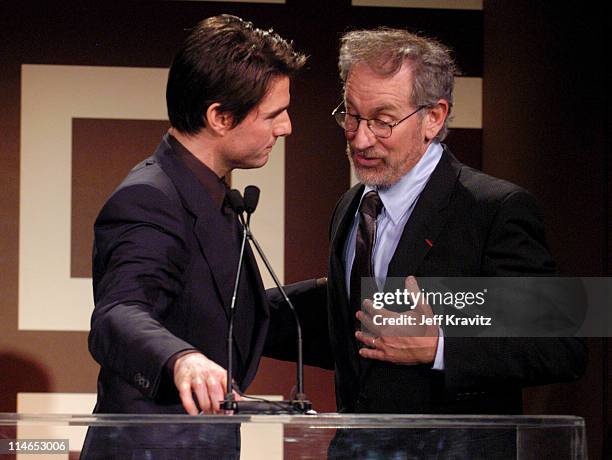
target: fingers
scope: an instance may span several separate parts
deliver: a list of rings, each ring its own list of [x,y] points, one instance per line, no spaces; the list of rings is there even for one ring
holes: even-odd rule
[[[365,299],[362,303],[362,310],[357,312],[356,317],[361,322],[362,330],[366,330],[372,332],[378,332],[376,327],[372,320],[372,316],[377,312],[373,307],[372,301],[369,299]]]
[[[429,317],[433,316],[433,311],[431,307],[424,299],[424,297],[420,296],[418,301],[414,308],[414,312],[425,315]],[[414,276],[408,276],[405,280],[405,289],[410,292],[416,294],[420,291],[418,284]]]
[[[362,328],[366,330],[373,335],[380,335],[380,327],[374,324],[372,317],[360,311],[356,313],[356,318],[360,321]]]
[[[200,410],[205,413],[210,413],[211,409],[211,404],[210,400],[207,386],[200,376],[196,376],[193,380],[191,385],[192,391],[196,396]]]
[[[223,368],[200,353],[190,353],[177,359],[174,369],[174,380],[179,393],[181,402],[187,413],[191,415],[197,415],[200,410],[206,414],[213,413],[223,413],[220,406],[225,394],[227,372]]]
[[[183,370],[180,375],[175,378],[175,383],[179,392],[180,399],[183,406],[189,415],[198,415],[200,410],[206,413],[210,412],[211,403],[210,400],[207,387],[202,379],[199,375],[193,375],[190,373]]]
[[[356,318],[361,322],[362,331],[366,331],[374,336],[391,336],[402,335],[400,327],[396,325],[400,315],[394,312],[387,310],[376,310],[366,304],[367,300],[364,304],[365,311],[358,311],[356,314]]]
[[[356,331],[355,336],[360,342],[369,347],[376,348],[379,343],[381,342],[382,338],[369,334],[365,333],[361,331]]]
[[[378,312],[380,312],[380,310],[375,309],[373,305],[373,302],[369,299],[365,299],[362,303],[362,311],[366,313],[368,314],[366,315],[372,316],[374,315]]]
[[[405,290],[410,293],[412,298],[416,298],[417,300],[414,306],[413,311],[417,311],[423,303],[422,297],[418,295],[420,291],[418,284],[414,276],[408,276],[405,280]]]
[[[327,285],[327,277],[323,277],[325,278],[320,278],[316,279],[316,287],[326,287]]]
[[[410,293],[412,298],[416,298],[417,300],[413,310],[418,310],[420,306],[424,305],[423,297],[418,295],[420,293],[420,289],[416,280],[415,276],[408,276],[405,280],[405,290]]]
[[[372,348],[360,348],[359,353],[363,358],[374,359],[384,361],[390,360],[384,348],[383,338],[364,333],[360,331],[356,331],[355,336],[360,342]]]
[[[437,337],[432,338],[418,337],[374,337],[358,331],[355,335],[358,340],[366,345],[370,348],[361,348],[358,353],[365,358],[407,365],[426,363],[432,363],[435,357],[435,353],[437,348]]]
[[[409,291],[410,292],[416,293],[419,289],[418,284],[415,277],[411,275],[412,276],[407,276],[405,280],[405,289]]]
[[[191,384],[187,381],[182,381],[177,387],[179,391],[180,400],[184,408],[189,415],[198,415],[199,412],[192,395]]]
[[[365,358],[383,361],[390,361],[387,357],[385,352],[383,350],[366,348],[362,348],[358,351],[360,355]]]
[[[211,374],[206,381],[207,388],[210,401],[210,408],[213,413],[221,413],[220,404],[224,397],[224,389],[220,381],[219,381]]]

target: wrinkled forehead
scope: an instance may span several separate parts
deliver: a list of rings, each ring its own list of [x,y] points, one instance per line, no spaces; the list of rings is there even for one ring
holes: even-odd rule
[[[356,60],[347,68],[346,80],[352,69],[358,66],[366,65],[374,72],[382,76],[391,76],[400,71],[405,66],[413,67],[413,60],[408,56],[396,53],[375,53]]]
[[[382,72],[380,67],[373,66],[370,62],[366,62],[362,61],[355,64],[351,67],[347,75],[343,90],[345,101],[355,103],[360,100],[386,100],[403,105],[410,102],[412,93],[413,78],[412,67],[409,63],[403,63],[398,66],[394,66],[390,72],[388,67]]]

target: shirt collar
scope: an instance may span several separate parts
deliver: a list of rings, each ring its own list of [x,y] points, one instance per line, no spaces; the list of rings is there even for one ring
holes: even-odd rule
[[[411,208],[422,191],[438,163],[443,153],[443,148],[439,142],[434,141],[429,146],[425,153],[413,168],[401,177],[399,181],[388,188],[378,190],[377,188],[369,186],[365,187],[362,197],[368,192],[372,190],[377,190],[384,206],[383,212],[397,225],[405,213]]]
[[[168,142],[179,159],[196,177],[205,190],[219,209],[223,208],[225,196],[228,188],[224,177],[220,178],[209,168],[185,147],[174,137],[170,134],[166,134]]]

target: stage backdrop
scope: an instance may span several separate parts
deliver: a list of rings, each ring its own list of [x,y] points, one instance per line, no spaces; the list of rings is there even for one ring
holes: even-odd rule
[[[343,135],[329,114],[342,97],[337,71],[338,37],[345,30],[383,25],[408,28],[436,38],[452,47],[462,73],[457,78],[455,113],[447,143],[460,160],[528,187],[541,199],[555,228],[550,242],[566,274],[605,275],[609,251],[606,236],[607,171],[601,152],[580,163],[581,175],[572,175],[575,162],[557,159],[548,142],[559,137],[541,122],[543,111],[528,110],[535,104],[525,91],[543,107],[568,93],[553,93],[543,71],[519,50],[519,37],[541,57],[547,55],[541,40],[553,47],[558,31],[548,24],[549,10],[531,9],[526,1],[515,11],[499,2],[472,0],[337,0],[325,2],[270,1],[255,2],[133,1],[86,6],[78,2],[23,2],[0,5],[0,100],[2,203],[0,212],[0,411],[11,412],[36,407],[90,412],[98,368],[87,351],[87,329],[92,308],[91,277],[92,224],[101,205],[134,164],[151,154],[168,126],[164,94],[168,66],[187,29],[205,17],[221,13],[233,13],[294,40],[296,48],[309,55],[308,64],[292,87],[291,113],[294,135],[276,144],[268,165],[260,170],[235,172],[231,178],[234,188],[254,184],[262,188],[261,204],[253,219],[255,232],[284,283],[325,275],[329,216],[338,198],[354,181],[344,151]],[[601,407],[609,390],[603,374],[608,342],[591,341],[595,361],[584,383],[536,389],[526,393],[526,409],[538,413],[570,413],[589,417],[592,454],[602,451],[605,420]],[[294,383],[294,365],[265,359],[250,392],[288,396]],[[306,373],[306,391],[319,411],[334,411],[333,374],[309,367]],[[596,204],[597,212],[574,205],[567,211],[568,196],[588,199]],[[589,396],[587,405],[568,405],[566,397],[576,392]],[[569,25],[569,11],[552,15],[562,29]],[[575,243],[576,212],[582,223],[583,243]],[[554,144],[561,152],[577,138],[570,135]],[[576,120],[548,114],[564,127]],[[522,77],[517,85],[512,79],[516,73]]]

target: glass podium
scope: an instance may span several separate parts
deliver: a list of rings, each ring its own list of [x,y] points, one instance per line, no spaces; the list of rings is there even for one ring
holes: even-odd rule
[[[587,459],[585,423],[582,418],[569,416],[453,416],[368,414],[267,415],[190,416],[182,415],[96,415],[8,414],[0,414],[0,458],[67,459],[239,459],[247,460],[262,459],[427,459],[531,459],[552,458],[557,459]]]

